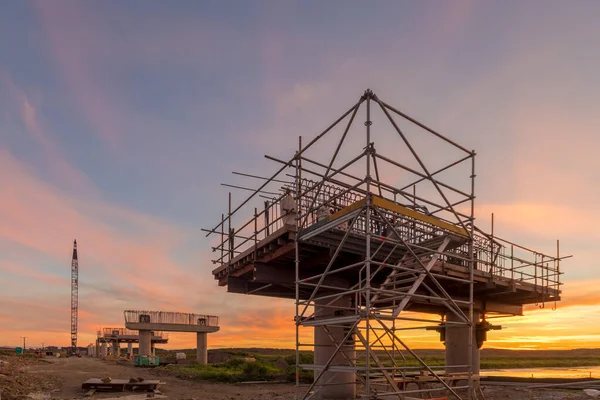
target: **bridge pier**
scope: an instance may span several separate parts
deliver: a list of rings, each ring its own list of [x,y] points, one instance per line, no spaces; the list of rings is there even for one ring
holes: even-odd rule
[[[354,399],[356,396],[356,376],[354,372],[325,372],[321,377],[317,385],[319,389],[315,397],[318,400],[329,400]],[[333,343],[323,326],[316,326],[314,329],[314,365],[325,365],[334,353],[338,344]],[[315,318],[332,317],[344,313],[348,315],[348,309],[351,305],[351,297],[345,297],[340,299],[328,306],[324,306],[331,300],[328,299],[316,302],[315,309]],[[332,361],[331,366],[350,366],[344,355],[349,359],[354,361],[356,358],[356,354],[354,342],[354,335],[352,335],[344,346]],[[328,328],[337,343],[340,343],[347,334],[349,327],[339,326],[328,326]],[[321,387],[318,386],[328,382],[327,386]],[[315,378],[319,373],[319,371],[315,371]],[[331,308],[333,307],[340,307],[339,309]]]
[[[113,357],[117,358],[119,357],[120,349],[120,345],[118,341],[114,341],[112,344],[112,353]]]
[[[150,356],[151,354],[151,338],[152,334],[150,330],[139,330],[139,355],[142,356]]]
[[[203,364],[207,364],[208,359],[207,354],[207,333],[205,332],[198,332],[197,335],[197,351],[196,358],[198,363]]]
[[[473,332],[473,346],[470,352],[469,350],[469,327],[456,325],[452,324],[445,327],[445,346],[446,368],[446,373],[469,372],[469,359],[472,359],[472,374],[478,374],[480,370],[480,351],[477,345],[476,332],[476,328],[479,317],[479,312],[474,312],[474,319],[475,323],[472,328]],[[446,322],[461,322],[462,320],[451,311],[446,314]]]

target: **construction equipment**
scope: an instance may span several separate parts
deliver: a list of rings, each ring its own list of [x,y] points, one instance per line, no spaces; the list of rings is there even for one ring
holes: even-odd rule
[[[78,262],[77,243],[74,239],[73,250],[71,268],[71,354],[77,354],[77,339],[78,317]]]
[[[139,367],[150,367],[159,366],[160,361],[160,357],[156,356],[136,355],[134,359],[134,366]]]

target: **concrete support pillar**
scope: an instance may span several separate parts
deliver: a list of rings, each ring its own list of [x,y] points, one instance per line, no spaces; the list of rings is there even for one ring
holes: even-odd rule
[[[207,333],[203,332],[198,332],[197,335],[197,351],[196,358],[198,363],[203,364],[207,364],[208,359],[207,354]]]
[[[107,355],[107,344],[106,342],[102,342],[101,344],[101,348],[100,355],[102,357],[106,357]]]
[[[152,343],[151,346],[151,355],[154,357],[156,354],[156,349],[154,343]]]
[[[100,344],[99,340],[96,340],[94,354],[95,357],[99,357],[100,355]]]
[[[128,349],[127,353],[129,358],[133,358],[133,344],[134,343],[130,342],[128,344]]]
[[[144,356],[150,356],[151,354],[151,331],[147,330],[140,330],[139,333],[139,355]]]
[[[352,372],[325,372],[319,380],[318,385],[328,382],[327,386],[320,388],[315,397],[318,400],[323,400],[354,399],[356,396],[356,375]],[[336,343],[332,341],[326,331],[321,327],[318,326],[314,328],[314,340],[315,345],[314,354],[314,365],[325,365],[334,353],[338,345],[348,332],[349,327],[328,327],[332,335],[335,339]],[[351,297],[345,297],[337,301],[330,306],[324,307],[330,300],[317,301],[315,308],[315,315],[317,318],[328,317],[333,317],[341,314],[348,315],[350,311],[346,310],[332,308],[331,306],[338,307],[350,307],[351,303]],[[332,361],[331,365],[349,366],[349,364],[341,353],[343,351],[347,358],[355,361],[356,355],[353,335]],[[315,378],[319,373],[319,371],[315,371]]]
[[[472,373],[478,374],[480,369],[480,352],[477,347],[476,336],[476,324],[479,319],[479,313],[475,311],[474,316],[475,325],[473,327],[473,345],[471,351],[469,351],[469,327],[457,325],[446,325],[445,340],[445,344],[446,350],[445,354],[446,360],[446,373],[457,372],[468,372],[469,359],[472,359]],[[459,322],[462,320],[452,312],[447,312],[446,319],[447,322]],[[460,367],[452,368],[452,366],[458,366],[465,365],[465,367]]]
[[[117,341],[116,340],[113,344],[113,355],[116,359],[117,358],[120,356],[120,343]]]

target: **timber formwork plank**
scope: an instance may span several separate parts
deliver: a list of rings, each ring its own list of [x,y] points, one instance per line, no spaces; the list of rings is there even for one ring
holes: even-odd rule
[[[90,378],[82,384],[82,390],[94,390],[97,392],[111,392],[134,391],[155,392],[161,383],[159,380],[145,380],[132,382],[132,380],[122,379],[113,379],[109,380],[96,378]]]

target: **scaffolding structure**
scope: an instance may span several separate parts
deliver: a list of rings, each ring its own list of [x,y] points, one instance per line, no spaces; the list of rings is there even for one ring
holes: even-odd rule
[[[478,398],[478,351],[492,326],[485,317],[520,314],[523,304],[543,304],[560,300],[560,253],[550,256],[493,236],[475,227],[475,153],[458,144],[379,99],[368,89],[356,104],[305,146],[300,137],[296,154],[288,161],[265,156],[281,165],[277,172],[269,177],[233,172],[237,175],[263,182],[258,188],[235,185],[224,185],[252,192],[234,210],[230,192],[228,212],[214,228],[205,230],[221,239],[211,248],[217,255],[213,276],[231,292],[295,299],[297,399],[353,398],[370,399],[394,398],[405,399],[447,395],[461,400]],[[439,330],[442,339],[460,329],[468,335],[468,356],[465,361],[447,360],[445,365],[431,366],[412,348],[405,336],[414,336],[414,331]],[[377,132],[392,134],[376,149],[374,116],[377,111]],[[314,362],[304,362],[301,352],[315,348]],[[303,382],[304,371],[312,371],[312,383]],[[413,128],[419,132],[416,138],[408,133]],[[235,228],[233,216],[243,221]],[[420,150],[414,142],[426,142]]]

